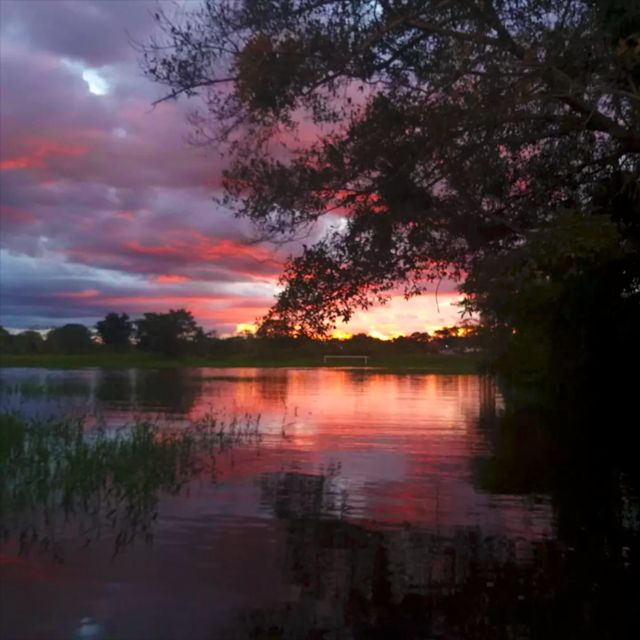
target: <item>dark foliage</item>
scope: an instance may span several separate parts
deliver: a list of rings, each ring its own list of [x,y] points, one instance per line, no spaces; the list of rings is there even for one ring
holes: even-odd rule
[[[358,2],[296,0],[292,2],[211,2],[173,18],[157,13],[161,37],[141,47],[143,67],[148,76],[169,88],[165,98],[202,95],[206,109],[192,116],[198,140],[215,144],[231,158],[225,178],[226,203],[254,222],[266,237],[290,238],[322,228],[329,231],[290,260],[283,275],[284,287],[261,329],[264,336],[325,334],[338,319],[349,319],[354,309],[375,304],[399,287],[412,296],[446,275],[461,282],[468,312],[481,314],[496,367],[513,375],[554,380],[588,379],[597,367],[615,365],[614,354],[629,347],[629,336],[640,323],[640,4],[618,0],[530,0]]]
[[[48,332],[46,340],[47,349],[53,352],[60,353],[82,353],[90,350],[93,344],[90,330],[84,325],[71,323],[52,330]]]
[[[138,346],[141,350],[159,353],[170,356],[178,356],[186,354],[191,346],[204,338],[204,331],[196,322],[191,313],[184,309],[170,310],[166,313],[145,313],[141,319],[135,321],[136,331],[136,338]]]
[[[111,347],[118,348],[124,348],[130,345],[130,341],[134,330],[133,322],[129,318],[127,314],[108,313],[105,318],[96,324],[97,333],[104,344]]]
[[[357,334],[345,339],[314,339],[304,335],[291,334],[269,321],[263,324],[254,335],[249,333],[219,339],[215,331],[205,332],[195,321],[189,311],[181,309],[164,313],[145,313],[141,319],[132,322],[136,327],[136,338],[132,347],[172,358],[185,356],[222,361],[251,361],[270,364],[306,360],[321,364],[325,355],[338,356],[368,356],[374,366],[393,361],[397,365],[408,364],[404,357],[418,357],[436,353],[456,354],[481,351],[484,342],[482,331],[478,326],[468,324],[436,330],[433,335],[423,332],[416,332],[408,336],[399,336],[390,340],[382,340],[363,334]],[[74,327],[73,335],[91,336],[89,329],[80,325],[67,325],[61,328],[51,330],[45,341],[38,332],[28,331],[14,335],[3,329],[0,333],[0,353],[19,355],[53,352],[61,354],[87,352],[98,354],[111,349],[113,344],[82,340],[69,341],[69,326]],[[121,318],[127,315],[109,314]]]

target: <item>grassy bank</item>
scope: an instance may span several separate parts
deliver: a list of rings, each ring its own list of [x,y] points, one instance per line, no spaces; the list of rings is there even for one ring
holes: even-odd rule
[[[109,353],[104,352],[74,355],[50,354],[24,355],[0,355],[0,367],[63,368],[70,369],[91,367],[108,368],[159,368],[182,367],[212,367],[219,368],[260,367],[288,368],[303,367],[323,367],[322,358],[318,356],[308,357],[295,357],[289,356],[265,358],[240,356],[221,358],[190,357],[175,359],[139,352],[123,353]],[[431,354],[400,354],[396,356],[370,357],[369,366],[392,371],[417,371],[427,373],[467,374],[477,372],[481,358],[478,354],[457,354],[453,355]],[[333,364],[329,366],[346,366]]]

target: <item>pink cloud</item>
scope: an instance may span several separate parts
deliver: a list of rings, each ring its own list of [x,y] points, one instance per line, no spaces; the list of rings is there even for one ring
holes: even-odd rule
[[[0,218],[3,222],[21,225],[22,224],[31,224],[35,222],[36,218],[32,213],[14,206],[4,204],[0,204]]]
[[[191,278],[187,276],[174,274],[165,274],[157,276],[153,281],[160,284],[172,284],[186,282],[191,280]]]
[[[0,161],[0,170],[4,171],[37,168],[43,168],[52,162],[58,156],[77,156],[86,154],[88,150],[87,146],[76,144],[70,144],[62,143],[52,140],[40,139],[30,139],[24,141],[24,145],[27,149],[26,153]]]
[[[86,289],[81,291],[67,292],[59,292],[52,294],[56,297],[61,298],[76,299],[80,300],[97,298],[100,294],[99,290],[93,289]]]
[[[131,252],[146,255],[176,255],[180,253],[180,251],[174,247],[164,246],[145,246],[136,241],[137,242],[130,242],[125,244],[125,248]]]

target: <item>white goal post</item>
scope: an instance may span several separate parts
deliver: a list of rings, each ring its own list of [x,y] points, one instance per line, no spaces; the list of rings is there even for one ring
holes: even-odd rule
[[[367,367],[368,363],[369,356],[363,355],[325,355],[323,362],[326,366],[330,361],[351,360],[364,360],[364,366]]]

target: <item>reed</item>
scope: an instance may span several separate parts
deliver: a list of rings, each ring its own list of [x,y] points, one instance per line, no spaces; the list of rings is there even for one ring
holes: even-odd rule
[[[71,526],[75,528],[74,538],[80,535],[87,546],[106,532],[114,537],[114,554],[138,539],[151,541],[153,524],[157,518],[160,494],[176,494],[196,475],[207,474],[214,480],[216,455],[236,445],[261,442],[260,416],[243,415],[226,420],[210,415],[190,424],[166,425],[142,421],[112,429],[102,424],[91,428],[82,419],[28,420],[13,414],[1,414],[0,419],[0,510],[2,516],[0,529],[4,542],[17,544],[19,553],[25,553],[35,546],[51,553],[55,559],[62,560],[63,538]]]

